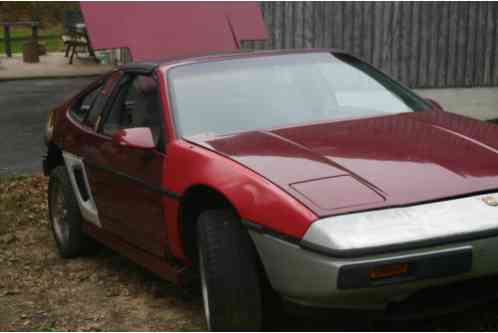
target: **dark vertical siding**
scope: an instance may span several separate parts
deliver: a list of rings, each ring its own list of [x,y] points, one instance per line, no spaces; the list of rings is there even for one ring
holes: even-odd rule
[[[435,86],[441,87],[446,85],[446,79],[447,73],[446,68],[448,68],[448,57],[443,57],[438,55],[447,53],[449,49],[449,29],[445,28],[450,25],[449,21],[450,17],[450,6],[439,2],[437,11],[441,13],[440,14],[438,25],[438,33],[436,37],[438,43],[436,51],[436,68],[437,76]]]
[[[445,70],[446,74],[446,79],[445,86],[455,85],[456,79],[457,55],[458,46],[457,45],[458,36],[457,32],[458,16],[458,3],[452,3],[448,6],[450,6],[449,26],[452,27],[448,32],[448,46],[449,44],[447,55],[448,62],[448,66]]]
[[[266,42],[245,42],[244,47],[257,49],[314,47],[339,48],[358,56],[380,68],[395,78],[412,87],[455,87],[498,86],[498,2],[325,2],[261,2],[261,8],[272,39]]]
[[[492,3],[492,9],[491,7],[489,11],[493,13],[491,21],[493,22],[493,32],[492,36],[494,36],[493,40],[494,50],[492,58],[493,64],[491,71],[492,75],[493,75],[492,84],[494,85],[498,85],[498,4],[496,3]]]
[[[373,50],[372,59],[365,59],[371,62],[374,66],[379,67],[382,65],[382,39],[384,27],[383,25],[375,25],[374,43]],[[373,21],[378,22],[383,20],[383,3],[377,3],[374,9],[374,14]]]

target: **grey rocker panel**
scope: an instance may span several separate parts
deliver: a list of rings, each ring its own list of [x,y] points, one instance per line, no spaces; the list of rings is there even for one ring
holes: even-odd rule
[[[73,189],[76,196],[81,213],[84,219],[94,224],[99,227],[101,226],[96,206],[89,183],[84,163],[81,158],[75,155],[71,154],[67,152],[63,152],[63,156],[68,173]],[[88,194],[88,199],[84,200],[80,192],[75,176],[74,172],[78,167],[82,172],[84,180],[84,184],[87,190]]]

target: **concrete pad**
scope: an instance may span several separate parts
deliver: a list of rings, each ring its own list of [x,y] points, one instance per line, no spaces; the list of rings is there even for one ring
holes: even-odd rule
[[[441,89],[415,89],[416,92],[423,97],[430,98],[441,104],[447,111],[474,118],[481,120],[487,120],[498,119],[498,87],[491,87],[487,88],[463,88]]]
[[[64,53],[58,52],[54,52],[40,57],[40,63],[31,64],[22,62],[22,54],[14,54],[12,58],[8,58],[5,56],[0,57],[0,81],[5,80],[25,79],[44,78],[61,78],[70,77],[93,76],[105,73],[114,67],[109,65],[96,64],[92,59],[86,58],[77,59],[75,56],[73,65],[68,64],[68,58],[64,58]]]

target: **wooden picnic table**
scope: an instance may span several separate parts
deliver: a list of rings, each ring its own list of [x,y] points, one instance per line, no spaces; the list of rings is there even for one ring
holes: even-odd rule
[[[15,22],[0,22],[0,25],[2,25],[4,30],[4,34],[5,52],[7,56],[8,57],[12,57],[11,40],[10,32],[12,26],[31,26],[32,30],[32,37],[34,41],[38,41],[38,33],[39,21],[19,21]]]
[[[69,61],[69,65],[73,63],[73,58],[76,52],[76,48],[82,46],[86,47],[90,56],[90,57],[94,59],[97,64],[101,61],[96,57],[95,52],[92,46],[85,23],[77,23],[69,27],[71,31],[70,41],[64,42],[68,44],[66,48],[66,57],[68,56],[71,48],[72,50]]]

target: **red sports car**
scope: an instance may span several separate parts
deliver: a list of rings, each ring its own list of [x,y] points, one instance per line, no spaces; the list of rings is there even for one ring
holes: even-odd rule
[[[312,307],[381,310],[394,316],[408,314],[419,301],[418,314],[482,297],[495,297],[498,263],[498,126],[445,112],[436,102],[425,100],[371,66],[346,53],[332,50],[308,50],[226,54],[126,65],[102,77],[49,115],[46,137],[48,152],[44,160],[44,173],[49,176],[50,222],[62,257],[76,257],[103,243],[169,280],[181,283],[200,280],[207,323],[212,330],[256,330],[261,328],[266,305],[275,300]]]

